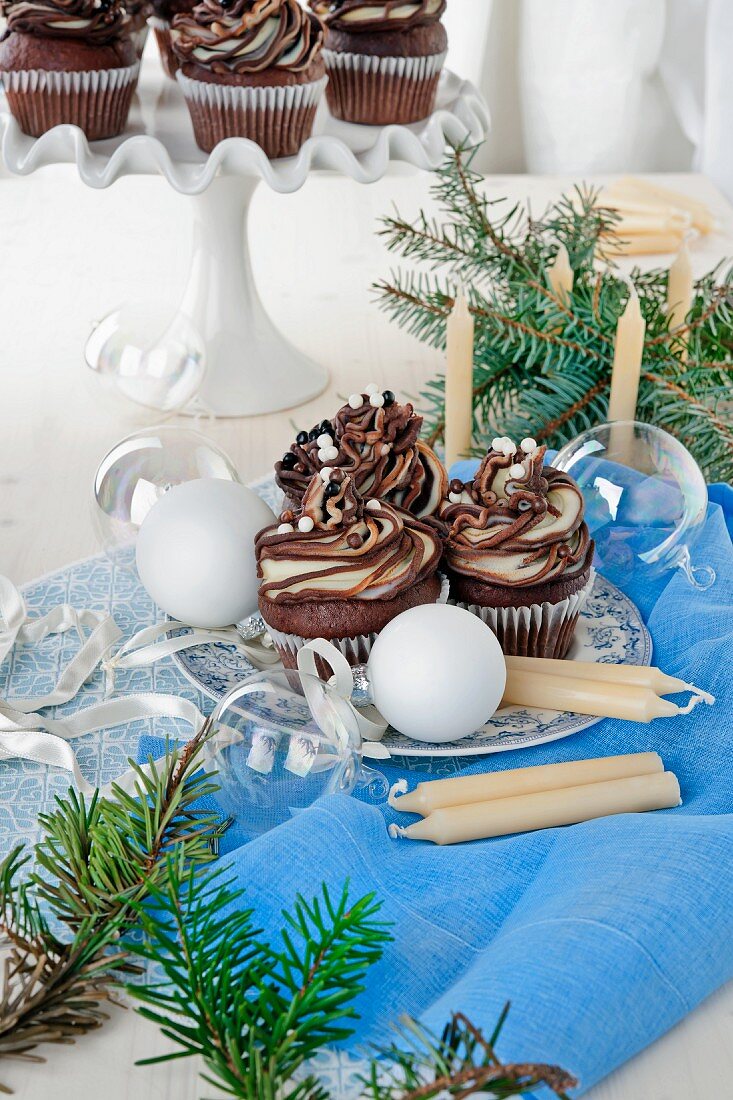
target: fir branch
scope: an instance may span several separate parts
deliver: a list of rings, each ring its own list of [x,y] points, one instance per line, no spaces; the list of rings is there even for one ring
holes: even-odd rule
[[[57,918],[73,928],[86,921],[99,922],[128,914],[130,905],[145,895],[150,882],[158,874],[165,876],[166,856],[182,845],[188,859],[203,863],[212,858],[212,840],[220,822],[217,814],[200,814],[194,804],[217,789],[210,776],[200,771],[202,747],[211,734],[210,721],[181,749],[169,750],[161,762],[148,761],[147,770],[132,762],[137,778],[133,794],[113,785],[114,798],[102,799],[95,794],[89,802],[72,790],[63,799],[57,799],[54,812],[38,816],[45,835],[34,851],[37,870],[31,876],[39,901],[51,906]]]
[[[315,1078],[304,1068],[315,1052],[327,1044],[344,1040],[353,1034],[354,998],[362,989],[366,971],[378,960],[389,937],[387,928],[376,919],[380,906],[370,895],[350,905],[346,887],[335,903],[326,888],[310,903],[298,896],[293,913],[285,913],[281,944],[272,948],[253,927],[251,911],[241,908],[242,895],[218,870],[201,878],[169,859],[166,884],[148,886],[155,905],[149,910],[136,906],[147,939],[139,953],[165,970],[166,983],[147,987],[131,986],[129,992],[143,1003],[139,1013],[162,1028],[164,1034],[178,1044],[181,1051],[149,1060],[156,1063],[175,1057],[198,1054],[206,1065],[205,1080],[232,1095],[250,1100],[275,1100],[285,1082],[291,1082],[290,1100],[320,1100],[326,1096]]]
[[[412,1021],[406,1019],[395,1043],[380,1052],[378,1058],[372,1063],[370,1075],[363,1082],[372,1100],[430,1100],[448,1095],[463,1099],[477,1094],[486,1095],[488,1089],[495,1100],[505,1100],[532,1092],[544,1085],[561,1100],[568,1100],[567,1091],[579,1084],[576,1079],[556,1066],[524,1063],[504,1064],[496,1054],[495,1047],[510,1009],[507,1004],[490,1039],[486,1039],[463,1014],[455,1014],[439,1039]]]
[[[12,1058],[38,1062],[44,1060],[33,1053],[40,1043],[65,1044],[76,1042],[76,1038],[100,1027],[109,1016],[102,1005],[114,1001],[113,988],[121,972],[131,973],[133,968],[123,950],[110,948],[110,944],[119,934],[119,926],[113,923],[103,930],[94,929],[88,922],[82,924],[71,941],[65,944],[50,931],[26,885],[16,881],[28,859],[20,847],[13,850],[0,866],[0,935],[5,947],[0,1006],[0,1059]],[[9,1089],[0,1082],[0,1092],[9,1093]]]
[[[428,345],[442,350],[457,278],[469,286],[470,307],[476,322],[473,453],[482,454],[494,436],[522,431],[555,447],[607,417],[616,327],[630,292],[611,261],[599,272],[596,262],[615,242],[619,213],[604,208],[597,192],[583,187],[561,197],[538,219],[526,208],[486,199],[481,178],[470,168],[475,150],[453,149],[436,177],[433,193],[443,213],[443,221],[422,214],[412,223],[394,214],[380,229],[390,250],[429,270],[393,273],[375,286],[380,307],[397,323]],[[709,479],[733,480],[733,441],[729,427],[730,371],[733,365],[733,266],[724,260],[695,284],[695,300],[684,325],[670,331],[666,302],[668,275],[667,270],[631,271],[647,327],[637,418],[663,426],[689,447]],[[424,391],[424,435],[435,444],[441,440],[445,421],[443,378],[436,378]],[[568,300],[559,301],[549,286],[548,273],[560,242],[566,245],[574,272],[574,289]]]
[[[170,749],[161,764],[150,763],[147,771],[136,766],[138,778],[132,795],[115,786],[113,798],[86,800],[72,789],[51,814],[38,815],[45,835],[33,851],[35,869],[21,881],[31,857],[18,847],[0,865],[0,942],[8,951],[0,989],[0,1058],[28,1056],[41,1044],[69,1042],[103,1023],[107,1016],[100,1006],[109,1000],[120,973],[135,969],[118,943],[136,919],[137,906],[149,896],[149,885],[165,878],[171,851],[195,865],[212,858],[212,844],[220,828],[218,816],[197,813],[194,802],[216,788],[209,777],[199,774],[203,745],[212,732],[209,722],[182,750]],[[41,907],[48,909],[54,922],[70,928],[70,939],[51,931]]]

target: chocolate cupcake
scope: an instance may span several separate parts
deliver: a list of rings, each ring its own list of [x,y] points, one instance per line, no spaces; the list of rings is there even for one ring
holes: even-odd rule
[[[232,137],[247,137],[261,146],[270,159],[295,155],[312,132],[317,108],[327,82],[322,54],[323,31],[317,18],[303,9],[298,0],[204,0],[189,14],[175,17],[172,30],[173,48],[180,65],[178,76],[190,111],[198,146],[208,153],[222,140]]]
[[[191,14],[198,0],[152,0],[152,13],[148,20],[149,26],[153,31],[158,47],[164,71],[171,79],[175,79],[179,68],[178,59],[173,50],[171,30],[174,18],[178,15]]]
[[[442,551],[439,537],[431,527],[382,501],[361,499],[350,476],[338,469],[313,476],[299,509],[284,511],[279,525],[262,530],[255,543],[260,581],[259,608],[285,666],[296,668],[298,650],[309,640],[323,637],[334,643],[352,665],[366,661],[375,637],[396,615],[416,605],[433,603],[447,597],[447,584],[436,574]]]
[[[0,43],[0,70],[10,109],[24,133],[37,137],[58,125],[69,124],[79,126],[91,141],[115,136],[124,130],[139,70],[139,59],[128,32],[128,18],[120,0],[11,0],[5,5],[6,27]]]
[[[584,520],[584,501],[579,487],[568,474],[544,465],[546,449],[525,438],[518,449],[507,437],[496,439],[472,482],[453,481],[440,516],[447,525],[446,561],[451,587],[451,600],[482,618],[495,631],[505,654],[558,658],[566,657],[579,615],[593,584],[593,543]]]
[[[352,394],[348,402],[332,420],[325,420],[308,431],[301,431],[291,449],[275,467],[276,481],[290,502],[299,504],[314,474],[326,470],[342,470],[350,476],[358,493],[365,498],[383,500],[422,518],[435,516],[447,492],[447,476],[443,465],[429,446],[418,438],[423,422],[410,404],[398,404],[392,391],[381,392],[373,383],[364,394]]]
[[[330,109],[334,116],[347,122],[378,125],[415,123],[429,116],[434,108],[437,89],[447,50],[447,34],[440,20],[446,8],[446,0],[311,0],[311,6],[327,27],[324,56],[329,77],[327,96]]]

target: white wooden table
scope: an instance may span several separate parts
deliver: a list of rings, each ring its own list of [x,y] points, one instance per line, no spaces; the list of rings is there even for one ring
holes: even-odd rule
[[[48,169],[24,181],[0,177],[0,571],[20,583],[98,550],[90,520],[89,501],[94,470],[106,450],[127,433],[156,421],[154,417],[105,396],[84,364],[82,350],[92,322],[127,299],[178,299],[186,272],[189,241],[188,202],[157,179],[127,179],[105,192],[85,190],[71,169]],[[393,327],[373,304],[369,284],[389,271],[391,259],[372,231],[394,201],[408,216],[428,202],[429,179],[409,171],[395,174],[367,189],[333,176],[315,176],[299,194],[285,198],[262,190],[256,198],[251,236],[255,266],[263,299],[283,331],[299,348],[331,369],[330,391],[301,410],[248,420],[221,421],[199,425],[230,453],[246,481],[265,474],[294,437],[293,424],[306,427],[336,410],[338,399],[373,380],[404,395],[417,395],[425,381],[441,369],[441,356]],[[192,1100],[202,1094],[193,1062],[135,1069],[134,1061],[165,1049],[155,1029],[130,1012],[117,1012],[105,1030],[72,1048],[50,1048],[48,1066],[2,1065],[0,1078],[13,1087],[19,1100],[73,1100],[103,1096],[107,1100]],[[733,984],[716,994],[676,1029],[594,1090],[591,1100],[720,1100],[731,1095],[733,1072]],[[665,181],[711,203],[720,221],[720,232],[693,246],[695,269],[702,272],[733,251],[733,211],[704,177],[665,177]],[[495,197],[530,198],[536,211],[574,181],[503,176],[489,181]]]

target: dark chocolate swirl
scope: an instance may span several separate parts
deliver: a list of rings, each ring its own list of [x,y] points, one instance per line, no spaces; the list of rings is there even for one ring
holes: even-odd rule
[[[51,38],[77,38],[94,45],[105,45],[118,39],[125,33],[129,18],[120,0],[11,0],[4,6],[7,22],[7,33],[16,32]]]
[[[311,0],[311,7],[328,28],[353,33],[367,32],[404,31],[420,26],[430,25],[438,21],[446,11],[446,0]]]
[[[519,448],[504,438],[496,440],[471,483],[451,482],[448,501],[441,511],[441,518],[448,526],[446,556],[449,567],[455,572],[475,579],[509,587],[533,586],[541,582],[575,576],[588,568],[592,561],[594,546],[584,519],[584,503],[580,488],[568,474],[543,465],[547,447],[537,447],[533,440],[524,440]]]
[[[317,56],[323,42],[323,30],[317,18],[303,9],[297,0],[204,0],[189,14],[179,14],[173,21],[173,48],[181,63],[190,62],[208,69],[215,73],[257,73],[272,68],[298,72],[306,70]]]
[[[261,595],[270,600],[295,603],[304,599],[333,600],[356,598],[363,600],[389,600],[434,574],[442,553],[439,537],[428,525],[381,501],[361,499],[351,478],[343,471],[335,470],[325,476],[317,475],[311,480],[299,511],[285,510],[278,526],[267,528],[256,539],[256,550]]]
[[[352,478],[359,494],[364,497],[385,500],[419,517],[433,516],[438,510],[447,490],[447,476],[441,463],[430,447],[418,439],[423,422],[411,404],[400,405],[388,391],[353,395],[332,421],[324,421],[306,433],[301,433],[288,454],[275,466],[276,480],[288,498],[296,503],[300,501],[313,475],[325,468],[343,470]]]

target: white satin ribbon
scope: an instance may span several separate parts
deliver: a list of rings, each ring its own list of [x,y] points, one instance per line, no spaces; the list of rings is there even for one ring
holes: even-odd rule
[[[82,775],[75,752],[69,742],[87,734],[152,717],[173,717],[187,722],[195,733],[203,725],[204,717],[192,701],[177,696],[154,693],[145,693],[118,698],[91,706],[62,719],[49,719],[37,714],[26,714],[0,702],[0,757],[7,759],[23,759],[63,769],[71,773],[81,793],[90,794],[96,789]],[[131,768],[101,789],[102,796],[109,794],[114,784],[132,793],[139,778],[137,771]]]
[[[305,675],[321,679],[316,658],[320,656],[332,669],[333,675],[327,682],[352,708],[358,725],[362,740],[369,743],[369,752],[364,754],[373,759],[390,759],[390,754],[385,746],[377,750],[375,744],[381,741],[388,727],[388,723],[374,706],[370,705],[366,707],[357,709],[351,703],[354,686],[352,670],[344,655],[333,645],[325,639],[315,639],[304,646],[298,651],[297,662],[299,671]],[[304,688],[308,697],[308,684],[307,679],[304,683]],[[315,715],[318,711],[311,705],[311,709]]]
[[[218,642],[236,646],[258,670],[263,670],[278,663],[280,659],[269,639],[246,644],[235,627],[218,630],[206,630],[196,629],[168,638],[173,631],[189,629],[182,623],[172,619],[143,629],[126,642],[113,654],[107,656],[102,663],[102,668],[106,675],[106,694],[110,695],[114,691],[116,671],[136,669],[149,666],[163,658],[199,645]]]
[[[123,659],[116,664],[108,655],[122,634],[111,615],[88,610],[78,610],[68,605],[60,605],[45,615],[29,620],[25,603],[16,586],[6,577],[0,575],[0,665],[17,645],[36,645],[51,635],[76,630],[82,645],[63,670],[54,688],[46,695],[0,702],[0,758],[26,760],[63,769],[71,774],[82,793],[90,793],[95,789],[82,775],[71,741],[93,732],[151,717],[173,717],[187,722],[195,733],[203,724],[204,716],[190,700],[171,695],[146,693],[122,697],[86,708],[62,719],[53,719],[37,714],[38,710],[68,702],[75,697],[99,665],[109,660],[113,667],[140,667],[167,653],[141,650],[136,657],[127,653],[132,643],[122,646]],[[131,792],[138,778],[134,769],[129,769],[115,783]],[[142,635],[156,636],[171,628],[171,624],[161,624],[136,636],[139,644]],[[199,644],[189,635],[185,637],[187,644]],[[101,792],[109,793],[110,783]]]
[[[0,665],[16,645],[38,644],[51,635],[76,630],[81,643],[79,650],[62,672],[53,690],[46,695],[14,701],[14,709],[25,713],[68,702],[75,697],[97,667],[104,656],[121,637],[121,632],[109,614],[87,610],[78,611],[69,605],[60,605],[42,617],[29,619],[23,598],[13,583],[6,577],[0,575],[0,618],[4,624],[0,634]]]

